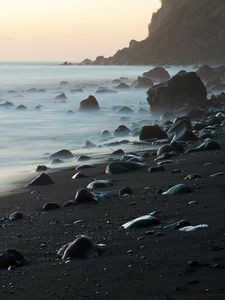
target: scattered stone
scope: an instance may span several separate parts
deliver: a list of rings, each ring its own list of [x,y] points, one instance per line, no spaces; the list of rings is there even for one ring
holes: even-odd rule
[[[118,113],[128,114],[133,113],[133,110],[130,108],[125,106],[121,108]]]
[[[88,111],[99,110],[100,108],[97,100],[94,96],[90,95],[87,99],[83,100],[80,102],[80,106],[79,110],[82,111]]]
[[[124,125],[119,125],[121,126],[117,126],[119,127],[115,129],[114,134],[116,136],[125,136],[130,134],[131,130]]]
[[[132,194],[133,193],[132,189],[128,186],[124,186],[126,187],[122,187],[119,191],[119,196],[124,196],[125,195]]]
[[[55,100],[60,100],[61,102],[61,100],[65,101],[67,98],[65,94],[63,93],[60,94],[55,97]]]
[[[164,82],[170,79],[170,76],[168,72],[162,67],[156,67],[147,72],[143,73],[143,76],[150,79],[154,82]]]
[[[153,82],[150,78],[138,76],[137,80],[134,81],[131,86],[134,88],[139,89],[149,88],[153,87],[154,83]]]
[[[5,102],[1,104],[0,103],[0,107],[9,108],[13,107],[15,105],[11,102],[9,101],[7,101]]]
[[[47,175],[48,174],[43,173],[42,174],[29,183],[27,186],[40,185],[45,185],[54,184],[53,180]]]
[[[107,87],[99,87],[96,91],[97,94],[109,94],[116,93],[118,92],[114,90]]]
[[[96,200],[90,191],[86,188],[83,188],[78,190],[75,196],[75,200],[74,198],[76,204],[83,203],[95,202],[96,204]]]
[[[126,162],[120,161],[122,162],[111,162],[111,163],[107,165],[105,173],[108,175],[116,174],[125,173],[137,170],[141,168],[146,167],[146,165],[142,163],[130,162]]]
[[[111,137],[111,135],[109,131],[107,130],[103,130],[100,132],[100,136],[103,138],[106,138],[107,139]]]
[[[106,188],[109,187],[113,185],[113,181],[110,179],[105,179],[103,180],[96,180],[88,184],[87,188],[90,189],[102,188]]]
[[[121,149],[119,149],[114,151],[113,150],[112,155],[124,155],[125,152]]]
[[[96,148],[97,146],[92,142],[88,140],[85,142],[84,148]]]
[[[72,179],[76,180],[77,179],[86,178],[90,177],[87,173],[80,171],[81,172],[77,172],[74,176],[73,174]]]
[[[192,188],[191,188],[188,186],[184,184],[178,184],[172,187],[168,190],[164,192],[163,191],[163,195],[169,195],[180,194],[184,194],[193,192]]]
[[[43,206],[43,210],[46,211],[59,209],[60,207],[60,205],[56,203],[45,203]]]
[[[213,177],[218,177],[225,176],[225,172],[221,172],[213,174],[212,174],[208,177],[215,178]]]
[[[24,105],[20,105],[15,108],[18,110],[27,110],[27,107]]]
[[[44,165],[39,165],[38,167],[37,165],[36,172],[44,172],[48,170],[48,168]]]
[[[70,151],[66,149],[62,149],[62,150],[56,152],[51,155],[50,156],[51,159],[70,159],[74,157],[74,156]]]
[[[10,221],[14,221],[20,219],[24,218],[23,217],[23,213],[21,212],[15,212],[9,215],[9,219]]]
[[[62,247],[61,247],[57,253],[60,257],[61,256],[64,261],[75,257],[78,258],[91,258],[99,256],[104,249],[105,249],[105,245],[103,244],[96,244],[88,237],[84,235],[80,235],[72,242],[67,244]]]
[[[118,84],[116,88],[122,90],[126,90],[130,88],[131,87],[127,84],[123,82],[122,81],[119,85]]]
[[[151,226],[159,225],[160,223],[160,222],[157,218],[150,215],[146,215],[139,217],[128,222],[122,225],[123,228],[126,229],[132,229],[143,228]]]
[[[80,171],[86,169],[93,168],[94,166],[90,164],[86,164],[76,167],[76,171]]]
[[[168,136],[158,125],[154,125],[152,126],[146,126],[142,127],[140,132],[139,139],[142,140],[159,139],[167,139],[168,137]]]
[[[74,200],[70,200],[66,202],[63,204],[63,207],[70,207],[76,205],[75,201]]]
[[[26,261],[23,255],[19,252],[13,249],[8,249],[6,250],[0,250],[0,268],[18,267],[23,266]]]
[[[183,232],[194,232],[199,230],[204,229],[209,227],[209,225],[205,224],[199,224],[201,225],[193,226],[188,226],[180,228],[179,230]]]
[[[90,157],[85,155],[79,155],[77,158],[78,161],[83,161],[90,160]]]

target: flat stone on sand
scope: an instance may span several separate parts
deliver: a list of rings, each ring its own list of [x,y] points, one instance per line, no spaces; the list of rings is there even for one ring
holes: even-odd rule
[[[156,217],[149,215],[146,215],[139,217],[128,222],[122,225],[123,228],[126,229],[133,229],[142,228],[150,226],[159,225],[160,223],[160,222]]]
[[[169,189],[162,194],[165,195],[170,195],[181,194],[185,194],[193,192],[192,188],[191,188],[188,186],[184,184],[178,184],[174,186]]]
[[[137,170],[141,168],[146,167],[146,165],[142,163],[130,162],[124,162],[120,161],[122,162],[111,162],[111,163],[107,165],[105,173],[108,175],[117,174],[125,173]]]
[[[47,174],[43,173],[42,174],[29,183],[27,186],[31,186],[35,185],[37,186],[53,184],[55,183],[53,181]]]

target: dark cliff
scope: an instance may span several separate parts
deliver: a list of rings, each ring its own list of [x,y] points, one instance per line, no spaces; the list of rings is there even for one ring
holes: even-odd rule
[[[87,63],[100,64],[156,64],[162,65],[163,64],[221,64],[225,62],[225,0],[162,0],[162,6],[152,17],[149,27],[149,35],[145,40],[138,42],[134,40],[131,41],[129,47],[119,50],[116,54],[111,57],[107,58],[100,56],[93,62],[87,60]]]

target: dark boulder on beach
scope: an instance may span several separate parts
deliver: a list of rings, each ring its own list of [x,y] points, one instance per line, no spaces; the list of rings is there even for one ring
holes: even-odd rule
[[[27,186],[34,186],[54,184],[53,180],[47,175],[47,174],[43,173],[42,174],[29,183]]]
[[[85,203],[96,202],[96,200],[90,191],[86,188],[83,188],[78,190],[75,196],[75,200],[74,198],[76,204]]]
[[[24,218],[23,217],[23,213],[21,212],[15,212],[9,215],[9,219],[10,221],[14,221],[20,219]]]
[[[129,135],[131,131],[130,130],[129,128],[124,125],[120,125],[116,130],[115,128],[114,135],[116,136],[120,136],[118,137]]]
[[[44,172],[48,170],[48,167],[44,165],[39,165],[38,167],[37,165],[36,172]]]
[[[132,162],[124,161],[121,161],[117,162],[113,162],[107,165],[105,173],[108,175],[117,174],[125,173],[134,171],[144,167],[146,167],[147,166],[143,163]]]
[[[169,80],[170,78],[170,76],[168,72],[162,67],[156,67],[147,72],[143,73],[143,76],[153,81],[154,82],[164,82]]]
[[[22,266],[25,262],[25,259],[23,255],[19,252],[13,249],[9,249],[5,250],[0,250],[0,268],[18,267]]]
[[[50,156],[51,159],[69,159],[74,157],[74,156],[70,151],[66,149],[61,149],[63,150],[60,150],[56,152],[51,155]]]
[[[139,136],[140,140],[160,139],[167,139],[168,137],[168,136],[165,131],[162,130],[160,126],[156,125],[152,125],[154,126],[145,126],[141,128],[141,131]]]
[[[154,85],[152,80],[150,78],[138,76],[140,77],[136,78],[138,79],[134,81],[131,86],[134,88],[139,89],[150,88],[154,86],[152,85]]]
[[[173,109],[188,109],[198,107],[205,104],[206,102],[207,93],[206,88],[201,80],[195,72],[189,72],[181,71],[176,75],[166,82],[161,84],[156,85],[147,91],[148,97],[147,99],[151,109],[152,113],[160,113],[172,110]]]
[[[87,99],[85,99],[80,102],[80,106],[79,110],[82,111],[88,111],[99,110],[100,108],[97,100],[94,96],[90,95]]]
[[[56,203],[50,202],[49,203],[45,203],[43,206],[43,210],[46,211],[55,210],[60,208],[60,205]]]

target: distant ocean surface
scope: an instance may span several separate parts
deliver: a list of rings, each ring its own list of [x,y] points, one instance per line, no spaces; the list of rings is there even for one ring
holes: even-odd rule
[[[133,122],[151,118],[150,114],[145,114],[138,112],[141,107],[150,110],[146,100],[146,90],[140,90],[130,89],[111,94],[95,94],[98,87],[109,87],[115,89],[112,80],[122,77],[128,78],[127,83],[131,83],[144,72],[149,70],[153,66],[60,66],[58,62],[42,63],[1,62],[0,67],[0,105],[8,101],[12,102],[15,106],[8,108],[0,107],[0,135],[1,139],[0,148],[0,189],[11,182],[15,182],[20,174],[24,174],[33,170],[40,164],[50,165],[49,154],[62,149],[68,149],[77,154],[83,154],[86,150],[82,148],[86,140],[90,140],[98,145],[101,143],[99,132],[103,129],[107,129],[112,132],[118,125],[123,124],[131,128]],[[80,101],[88,97],[93,94],[97,99],[101,108],[99,113],[82,113],[78,111]],[[118,114],[118,106],[128,106],[134,110],[131,118],[125,121],[120,120],[123,115]],[[53,99],[61,93],[65,93],[67,98],[65,103],[60,102]],[[182,67],[171,67],[167,69],[172,76],[179,71]],[[16,110],[17,105],[25,105],[27,110]],[[70,91],[81,87],[84,92],[74,93]],[[59,84],[63,81],[69,84]],[[71,110],[75,113],[67,113]],[[40,105],[40,109],[35,108]]]

